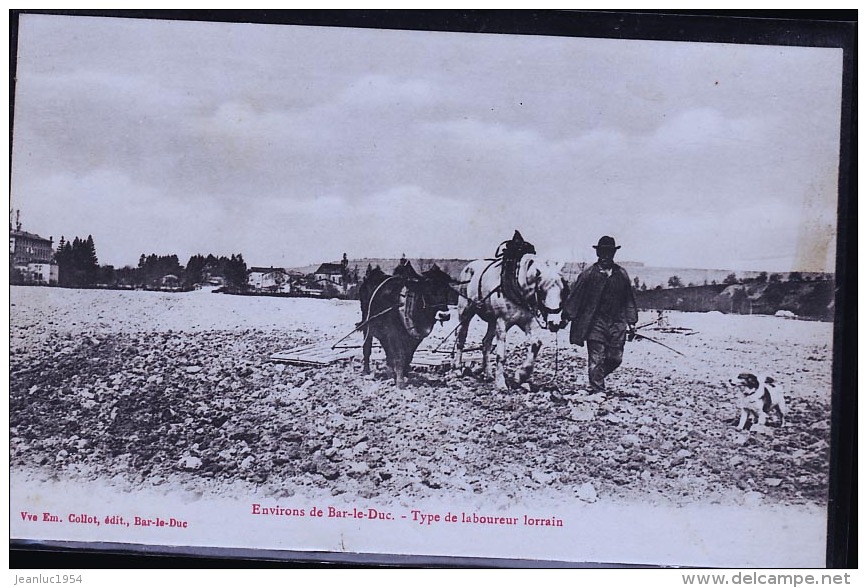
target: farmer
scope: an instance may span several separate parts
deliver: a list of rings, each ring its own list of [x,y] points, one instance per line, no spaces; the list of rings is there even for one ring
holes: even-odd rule
[[[605,392],[605,377],[611,373],[621,364],[625,342],[634,338],[638,315],[632,283],[626,271],[613,261],[616,252],[619,247],[611,236],[602,236],[595,247],[598,260],[580,275],[563,306],[563,326],[571,320],[570,343],[582,346],[587,342],[589,387],[591,393]]]

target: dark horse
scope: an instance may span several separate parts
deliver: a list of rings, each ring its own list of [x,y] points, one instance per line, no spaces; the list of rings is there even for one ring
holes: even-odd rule
[[[384,349],[389,370],[393,375],[397,386],[402,389],[406,384],[406,376],[415,351],[423,339],[429,335],[436,321],[448,320],[448,304],[454,292],[452,288],[454,280],[437,266],[419,274],[407,263],[399,267],[395,275],[388,275],[378,267],[369,271],[359,288],[362,316],[360,327],[365,337],[363,347],[363,373],[370,373],[369,360],[374,336]]]

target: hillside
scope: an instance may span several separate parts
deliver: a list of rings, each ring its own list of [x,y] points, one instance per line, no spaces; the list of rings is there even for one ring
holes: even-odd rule
[[[637,262],[621,261],[620,263],[639,286],[636,292],[639,308],[701,312],[716,311],[737,314],[763,314],[772,315],[781,310],[792,312],[799,317],[830,321],[834,315],[834,282],[824,273],[781,274],[778,281],[760,283],[755,279],[765,272],[688,268],[653,267]],[[469,261],[464,259],[408,258],[417,271],[424,271],[436,264],[456,279]],[[400,258],[362,258],[349,260],[349,269],[357,268],[362,277],[368,265],[381,268],[390,273],[399,264]],[[562,271],[570,283],[576,279],[586,264],[582,262],[567,262]],[[676,276],[688,287],[668,288],[669,278]],[[732,274],[748,283],[728,285],[721,283]],[[318,268],[318,264],[291,269],[301,273],[312,273]]]
[[[747,314],[774,314],[779,311],[789,311],[800,317],[829,321],[834,319],[834,282],[829,280],[820,281],[801,281],[700,286],[694,287],[640,291],[635,294],[640,309],[657,309],[699,312],[717,311],[726,313]]]
[[[435,263],[444,271],[456,278],[469,261],[460,259],[418,258],[407,258],[417,271],[423,271],[432,267]],[[351,270],[357,267],[359,271],[359,275],[363,276],[368,265],[372,267],[378,267],[390,274],[399,263],[401,258],[360,258],[356,259],[349,259],[347,267]],[[290,269],[305,274],[314,273],[320,264],[313,264]],[[341,263],[337,259],[327,263]]]
[[[618,260],[619,264],[626,269],[632,279],[638,279],[638,284],[650,289],[660,286],[667,289],[669,277],[677,276],[684,285],[698,286],[720,284],[732,273],[739,280],[753,280],[763,272],[756,271],[740,271],[725,269],[708,269],[647,266],[640,262]],[[407,258],[417,270],[423,271],[429,268],[435,263],[442,269],[456,278],[470,260],[465,259],[419,258]],[[360,258],[350,259],[348,265],[350,269],[357,267],[361,276],[369,264],[373,267],[378,266],[389,273],[401,260],[396,258]],[[570,282],[575,280],[587,262],[573,262],[564,263],[564,274]],[[313,264],[289,269],[304,274],[313,273],[321,264]],[[827,274],[802,272],[800,276],[812,280],[829,278]],[[790,280],[790,274],[780,273],[781,281]],[[340,260],[330,260],[329,263],[340,263]]]

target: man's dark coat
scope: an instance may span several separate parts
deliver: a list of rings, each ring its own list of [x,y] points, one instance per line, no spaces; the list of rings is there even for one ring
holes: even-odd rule
[[[563,313],[565,320],[571,320],[570,340],[572,344],[583,345],[589,333],[598,310],[602,302],[602,294],[605,289],[607,299],[605,306],[617,308],[616,315],[608,318],[626,324],[635,324],[638,319],[637,307],[631,281],[626,271],[618,264],[613,265],[611,276],[607,276],[597,262],[582,273],[576,282],[563,306]]]

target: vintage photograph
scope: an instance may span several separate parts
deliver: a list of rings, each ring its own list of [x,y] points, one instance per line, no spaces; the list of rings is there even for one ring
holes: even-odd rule
[[[637,565],[715,567],[825,567],[827,554],[839,318],[838,236],[845,63],[841,47],[434,30],[25,13],[17,16],[10,197],[10,516],[12,541],[105,548],[369,561],[408,556],[417,561],[482,561],[492,565]]]

